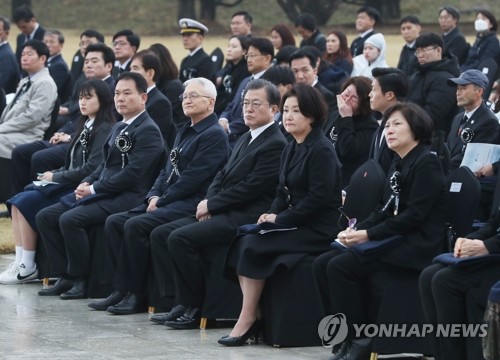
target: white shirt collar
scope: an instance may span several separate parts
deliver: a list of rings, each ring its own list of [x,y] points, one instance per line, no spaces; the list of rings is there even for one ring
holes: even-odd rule
[[[191,56],[195,55],[195,53],[199,51],[202,47],[203,46],[200,46],[198,47],[192,51],[190,52],[189,56]]]
[[[132,122],[138,118],[141,114],[145,112],[145,110],[144,110],[132,118],[126,121],[124,120],[123,119],[124,123],[126,123],[128,125],[132,124]]]
[[[375,29],[372,28],[364,32],[359,34],[359,37],[364,37]]]
[[[472,110],[468,112],[464,112],[466,113],[463,115],[467,116],[468,119],[472,119],[471,118],[475,112],[480,106],[477,107]]]
[[[250,143],[252,142],[269,127],[273,125],[274,121],[271,121],[271,122],[267,124],[250,131],[252,139],[250,142]]]
[[[154,84],[152,86],[147,88],[147,93],[148,93],[157,86]]]

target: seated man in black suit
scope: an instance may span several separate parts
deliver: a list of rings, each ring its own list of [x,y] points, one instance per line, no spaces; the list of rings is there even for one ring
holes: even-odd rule
[[[451,164],[450,169],[453,170],[459,167],[462,161],[466,148],[469,143],[497,143],[500,129],[499,123],[495,115],[483,102],[483,95],[488,87],[489,82],[487,76],[478,70],[472,69],[462,73],[459,78],[452,78],[448,80],[448,86],[456,87],[457,99],[457,105],[464,108],[464,112],[459,113],[453,120],[447,141],[447,144],[451,154]]]
[[[112,42],[113,49],[115,56],[116,61],[115,66],[113,73],[115,77],[122,73],[126,71],[130,71],[131,60],[134,54],[138,51],[140,44],[140,38],[132,30],[128,29],[124,29],[119,31],[113,35]]]
[[[215,86],[210,80],[203,78],[196,78],[186,81],[183,104],[185,114],[191,118],[191,123],[181,128],[176,138],[169,160],[140,206],[128,211],[112,215],[106,220],[105,231],[109,266],[106,282],[116,289],[110,296],[102,301],[92,303],[88,305],[97,310],[106,310],[112,313],[124,315],[142,311],[150,255],[149,242],[151,232],[159,226],[187,216],[195,212],[197,204],[203,199],[208,187],[217,173],[226,163],[229,153],[228,141],[214,113],[214,106],[217,94]],[[133,59],[132,70],[135,63]]]
[[[205,284],[203,260],[201,254],[206,248],[218,245],[229,245],[242,224],[255,223],[260,214],[268,208],[272,200],[278,181],[279,164],[281,153],[287,143],[274,120],[280,101],[279,89],[267,81],[259,79],[250,82],[245,91],[243,101],[244,120],[251,130],[239,139],[226,166],[216,177],[210,186],[204,200],[199,203],[195,215],[159,227],[151,235],[151,252],[156,274],[160,284],[170,284],[175,277],[176,299],[177,305],[167,314],[153,316],[151,320],[178,329],[194,328],[198,326],[201,308],[204,302]]]
[[[85,55],[87,47],[92,44],[99,43],[104,43],[105,39],[103,35],[99,32],[95,30],[91,29],[87,29],[82,32],[80,36],[79,48],[74,54],[72,59],[70,72],[73,86],[76,84],[77,80],[83,72]]]
[[[49,47],[50,56],[47,62],[47,66],[50,74],[56,83],[58,95],[61,102],[65,102],[71,94],[71,78],[67,64],[62,56],[62,52],[64,44],[64,36],[61,31],[53,29],[49,29],[45,31],[43,42]]]
[[[165,152],[163,140],[157,126],[145,110],[147,95],[147,83],[141,75],[127,72],[118,77],[115,93],[115,106],[124,119],[115,126],[103,148],[103,163],[76,188],[74,193],[61,199],[62,201],[39,212],[36,219],[40,235],[46,249],[53,276],[61,276],[53,287],[39,291],[40,296],[61,295],[61,299],[77,299],[86,297],[87,279],[90,269],[90,246],[87,230],[93,226],[103,224],[109,215],[132,208],[140,203],[156,178],[165,161]]]
[[[160,75],[160,62],[157,56],[148,50],[144,50],[135,54],[132,59],[130,66],[130,71],[139,73],[145,78],[148,85],[148,98],[146,104],[146,109],[148,113],[158,126],[161,132],[168,150],[170,151],[173,147],[176,135],[176,129],[172,117],[172,105],[168,98],[157,88],[156,83]]]

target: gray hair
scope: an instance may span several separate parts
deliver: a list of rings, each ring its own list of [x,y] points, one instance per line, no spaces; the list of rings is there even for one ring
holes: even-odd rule
[[[186,80],[183,85],[185,89],[190,83],[201,85],[203,88],[205,92],[206,96],[208,96],[211,98],[216,99],[217,95],[217,91],[215,86],[212,81],[202,77],[197,77],[199,78],[194,78]]]
[[[45,36],[47,36],[56,35],[60,44],[64,44],[65,40],[64,36],[61,31],[54,29],[46,29],[44,35]]]
[[[0,16],[0,22],[4,23],[3,24],[4,31],[6,32],[10,31],[10,21],[7,17],[3,16]]]

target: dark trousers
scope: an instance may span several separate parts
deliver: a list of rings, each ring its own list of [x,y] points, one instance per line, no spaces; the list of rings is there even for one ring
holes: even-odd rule
[[[12,152],[12,160],[11,183],[13,195],[23,191],[24,187],[37,177],[37,173],[58,169],[64,165],[65,161],[66,153],[69,148],[69,143],[54,145],[45,140],[42,140],[16,146]]]
[[[155,228],[169,221],[162,216],[157,216],[152,213],[140,213],[127,211],[109,216],[106,222],[105,229],[106,247],[108,255],[106,261],[109,265],[107,273],[114,273],[113,283],[114,287],[124,292],[128,291],[140,294],[144,294],[148,271],[150,263],[150,234]]]
[[[160,282],[168,281],[164,272],[168,270],[162,265],[165,261],[170,265],[174,275],[176,303],[187,306],[202,307],[205,294],[205,283],[206,275],[202,255],[205,248],[216,245],[225,244],[229,245],[236,234],[237,228],[230,225],[230,220],[223,216],[214,215],[209,219],[199,222],[194,216],[178,220],[155,229],[151,237],[152,255],[156,273]]]
[[[466,294],[469,290],[483,286],[482,281],[486,272],[495,271],[500,275],[500,265],[486,266],[478,269],[456,268],[441,264],[435,264],[424,269],[420,276],[419,283],[421,297],[425,315],[431,324],[476,324],[481,323],[481,319],[467,319],[467,313]],[[463,360],[467,359],[467,342],[465,337],[434,337],[434,355],[436,359],[443,360]],[[475,358],[483,358],[479,352]],[[496,282],[492,280],[489,288]],[[474,340],[480,341],[480,338]]]
[[[377,261],[361,263],[351,251],[343,252],[336,250],[332,250],[319,256],[313,263],[313,269],[314,275],[323,303],[324,307],[328,314],[332,314],[341,313],[345,314],[349,330],[349,335],[352,339],[355,335],[353,324],[368,324],[374,321],[375,315],[370,313],[371,305],[369,302],[370,297],[370,289],[367,282],[369,276],[378,271],[395,271],[402,270],[402,267]]]
[[[88,276],[90,272],[90,264],[91,252],[87,229],[94,225],[104,224],[106,218],[108,217],[109,213],[101,208],[97,203],[91,203],[75,207],[70,209],[65,205],[58,203],[42,210],[38,213],[36,219],[39,232],[46,249],[50,264],[51,270],[51,274],[55,276],[67,275],[74,276]]]

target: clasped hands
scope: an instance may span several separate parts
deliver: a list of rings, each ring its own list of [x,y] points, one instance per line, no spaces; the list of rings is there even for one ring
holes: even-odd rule
[[[82,182],[74,191],[76,200],[79,200],[91,194],[90,188],[90,184],[87,182]]]
[[[267,213],[265,213],[261,215],[257,221],[257,225],[258,224],[266,222],[271,223],[275,223],[277,215],[272,213],[271,214]]]
[[[340,232],[337,236],[338,239],[344,246],[349,247],[361,244],[366,242],[369,241],[368,235],[366,230],[355,230],[349,227],[344,230]]]
[[[462,258],[471,256],[475,256],[486,255],[490,253],[485,246],[483,241],[477,239],[457,238],[454,249],[454,256],[458,258]]]
[[[57,132],[50,138],[49,143],[52,144],[65,143],[70,142],[71,138],[69,134],[65,134],[64,132]]]

